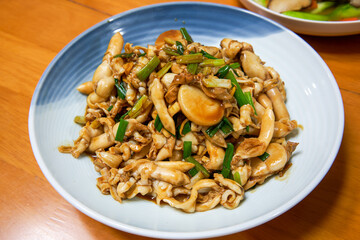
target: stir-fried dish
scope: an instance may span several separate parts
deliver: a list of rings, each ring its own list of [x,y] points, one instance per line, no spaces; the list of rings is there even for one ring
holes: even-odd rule
[[[292,17],[300,18],[308,20],[325,21],[355,21],[360,19],[360,0],[252,0],[259,4],[272,10],[279,13]]]
[[[145,47],[124,43],[122,35],[117,32],[111,39],[101,64],[97,68],[91,81],[81,84],[77,89],[82,93],[88,95],[85,115],[75,117],[75,121],[83,126],[73,146],[59,146],[59,152],[70,153],[76,158],[85,153],[92,154],[95,168],[102,175],[97,180],[97,186],[103,194],[111,194],[114,199],[120,202],[140,195],[152,197],[158,205],[162,202],[186,212],[205,211],[221,205],[229,209],[235,209],[244,198],[244,191],[264,182],[266,178],[275,174],[283,173],[289,165],[289,159],[298,144],[286,140],[285,137],[297,127],[297,121],[291,120],[284,102],[286,97],[284,84],[279,75],[273,68],[266,66],[254,52],[252,45],[248,43],[225,38],[220,42],[220,47],[205,46],[193,40],[184,27],[180,30],[170,30],[161,34],[153,45]]]

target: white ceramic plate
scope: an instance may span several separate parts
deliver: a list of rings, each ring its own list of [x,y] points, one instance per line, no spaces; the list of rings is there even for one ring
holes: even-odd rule
[[[276,12],[262,6],[258,4],[252,0],[240,0],[241,3],[248,9],[271,19],[294,31],[298,33],[310,35],[321,36],[339,36],[359,34],[360,32],[360,20],[354,21],[317,21],[301,19],[287,16]]]
[[[341,142],[344,123],[344,116],[341,96],[335,80],[327,66],[315,51],[295,34],[270,20],[239,8],[207,3],[169,3],[144,7],[119,14],[94,26],[77,37],[58,54],[46,69],[35,90],[29,111],[29,133],[34,154],[45,176],[56,190],[70,203],[85,214],[105,224],[124,231],[149,237],[183,239],[213,237],[237,232],[257,226],[270,220],[291,208],[311,192],[326,174],[335,158]],[[75,115],[83,114],[86,104],[86,97],[74,89],[81,83],[91,80],[94,71],[101,61],[109,40],[114,33],[119,31],[123,34],[125,41],[144,46],[152,44],[160,33],[170,29],[179,29],[184,26],[195,40],[207,45],[218,46],[221,39],[226,37],[248,42],[252,44],[257,54],[270,66],[274,67],[281,75],[285,82],[288,96],[287,105],[292,118],[304,126],[304,130],[293,135],[291,141],[301,142],[292,158],[293,165],[288,172],[286,179],[282,181],[272,178],[254,191],[246,192],[246,198],[236,210],[227,210],[221,207],[202,213],[188,214],[167,206],[158,206],[151,202],[139,199],[128,200],[120,204],[110,196],[102,195],[96,186],[96,178],[100,176],[94,169],[93,165],[86,155],[75,160],[71,155],[58,153],[57,146],[68,144],[78,137],[80,127],[72,122]]]

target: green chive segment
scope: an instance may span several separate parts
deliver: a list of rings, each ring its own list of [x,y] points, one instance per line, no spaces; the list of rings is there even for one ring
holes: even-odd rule
[[[124,99],[125,99],[126,93],[127,91],[125,87],[123,82],[120,82],[119,84],[119,80],[115,78],[114,77],[115,82],[115,86],[117,89],[117,93],[119,98]]]
[[[154,125],[156,130],[159,132],[160,132],[163,127],[163,125],[160,119],[159,115],[157,115],[155,119]]]
[[[158,72],[157,73],[157,77],[160,78],[161,78],[168,72],[172,65],[172,62],[167,62],[169,63],[166,63],[162,69]]]
[[[185,157],[185,161],[189,162],[194,164],[196,169],[197,170],[201,172],[202,172],[202,173],[207,179],[210,175],[210,174],[205,167],[201,165],[198,161],[197,161],[192,157],[190,156],[186,158]]]
[[[241,185],[242,185],[240,173],[239,175],[239,172],[235,172],[233,175],[233,177],[234,181],[235,181]]]
[[[193,40],[185,28],[180,28],[180,31],[183,37],[188,43],[192,43],[193,41]]]
[[[223,163],[223,167],[221,173],[224,176],[222,177],[228,178],[229,175],[231,171],[231,163],[234,151],[234,147],[233,144],[229,143],[227,143],[227,148],[225,154],[224,160]]]
[[[185,54],[184,53],[184,47],[181,42],[177,41],[176,40],[176,44],[177,52],[181,55]]]
[[[201,53],[197,53],[195,54],[181,55],[176,57],[176,62],[180,64],[186,64],[197,63],[201,63],[203,61],[203,57]]]
[[[140,114],[143,110],[143,108],[145,104],[146,100],[147,102],[148,97],[147,95],[143,95],[135,104],[132,109],[128,112],[129,117],[131,118],[135,118],[140,115]]]
[[[125,135],[126,129],[129,122],[123,119],[120,119],[119,127],[118,127],[115,139],[117,141],[122,142]]]
[[[205,51],[203,50],[201,50],[202,55],[207,58],[212,59],[217,59],[217,58],[211,55]]]
[[[271,155],[269,153],[265,152],[261,155],[257,157],[259,158],[263,161],[264,161]]]
[[[156,68],[160,63],[160,62],[159,58],[155,55],[138,73],[137,72],[137,76],[141,81],[145,81],[148,77]]]
[[[120,58],[118,57],[123,58],[130,58],[135,54],[133,53],[120,53],[122,54],[118,54],[113,57],[114,58]]]

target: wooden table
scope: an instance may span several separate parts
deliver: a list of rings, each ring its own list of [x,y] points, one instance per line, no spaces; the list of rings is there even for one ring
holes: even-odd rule
[[[30,1],[20,0],[1,0],[0,5],[0,101],[0,111],[2,115],[0,119],[0,239],[143,239],[141,237],[119,231],[95,221],[77,210],[60,196],[47,181],[38,166],[32,152],[28,135],[28,114],[31,98],[37,83],[46,67],[60,50],[76,36],[96,23],[118,13],[141,6],[167,1],[163,0],[146,0],[142,1],[124,0],[34,0]],[[337,158],[329,172],[317,188],[299,204],[281,216],[261,226],[236,234],[231,235],[226,239],[343,239],[356,239],[360,234],[360,136],[360,86],[359,82],[360,70],[360,35],[343,37],[322,37],[300,36],[320,54],[332,71],[340,88],[344,103],[346,120],[343,141]],[[215,2],[242,7],[237,0],[214,1]]]

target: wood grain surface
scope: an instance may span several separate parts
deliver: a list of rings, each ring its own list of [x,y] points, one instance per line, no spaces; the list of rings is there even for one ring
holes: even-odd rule
[[[28,134],[28,116],[31,99],[37,83],[46,67],[61,49],[80,33],[98,22],[118,13],[141,6],[168,1],[161,0],[30,0],[0,0],[0,137],[0,239],[143,239],[145,238],[113,229],[88,217],[76,209],[60,196],[47,181],[39,168],[32,152]],[[333,73],[340,88],[345,109],[345,129],[341,147],[333,166],[318,187],[307,197],[292,209],[270,222],[246,231],[227,236],[228,239],[357,239],[360,234],[360,159],[360,83],[360,35],[341,37],[317,37],[301,35],[301,37],[319,53]],[[214,1],[209,1],[242,7],[237,0]]]

